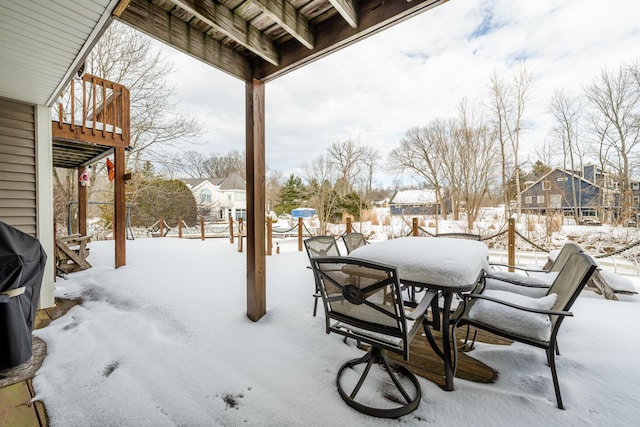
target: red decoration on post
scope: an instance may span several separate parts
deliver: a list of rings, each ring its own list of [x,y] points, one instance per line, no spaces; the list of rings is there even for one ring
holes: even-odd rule
[[[106,163],[107,167],[108,175],[109,182],[112,182],[114,180],[115,172],[115,168],[113,162],[108,158],[107,157]]]

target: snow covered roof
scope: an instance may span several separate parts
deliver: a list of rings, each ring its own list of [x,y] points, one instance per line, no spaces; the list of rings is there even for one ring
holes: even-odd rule
[[[436,203],[436,195],[434,189],[422,189],[420,190],[401,190],[397,192],[394,196],[391,201],[392,204],[419,204]]]

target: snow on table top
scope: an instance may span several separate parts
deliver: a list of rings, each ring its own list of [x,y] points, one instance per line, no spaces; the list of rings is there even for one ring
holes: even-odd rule
[[[470,290],[474,285],[481,271],[489,268],[487,260],[488,248],[484,243],[472,240],[449,238],[411,237],[405,237],[371,244],[360,247],[351,252],[350,256],[370,261],[383,263],[397,267],[400,280],[428,284],[440,289],[451,288],[455,291]]]

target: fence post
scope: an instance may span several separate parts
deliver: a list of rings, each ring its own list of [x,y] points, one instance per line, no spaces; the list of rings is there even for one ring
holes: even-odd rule
[[[301,252],[303,247],[303,221],[302,217],[298,217],[298,251]]]
[[[241,217],[239,218],[238,219],[238,250],[241,254],[243,251],[243,218]]]
[[[182,223],[183,221],[181,216],[179,216],[178,219],[178,228],[179,238],[182,238]]]
[[[164,217],[160,216],[159,223],[159,230],[160,236],[158,237],[163,237],[163,227],[164,223],[163,218]]]
[[[267,238],[267,242],[266,255],[269,255],[268,256],[272,255],[272,221],[271,217],[267,217],[266,221],[267,233],[266,231]]]
[[[204,220],[204,216],[201,216],[200,219],[201,238],[201,240],[205,241],[205,233]]]
[[[412,235],[414,236],[418,236],[418,218],[415,218],[415,216],[412,220]]]
[[[515,219],[510,217],[508,224],[508,264],[511,266],[515,265]],[[515,270],[510,267],[508,271],[512,272]]]
[[[233,244],[234,242],[234,233],[233,220],[231,216],[229,216],[229,221],[230,239],[230,243]]]
[[[347,217],[346,220],[346,233],[351,233],[352,231],[352,219],[351,217]]]

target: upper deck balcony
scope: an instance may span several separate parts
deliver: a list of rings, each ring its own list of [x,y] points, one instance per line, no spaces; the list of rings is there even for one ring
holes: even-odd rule
[[[53,162],[55,167],[74,168],[90,164],[111,153],[114,147],[127,147],[130,142],[130,101],[129,90],[121,85],[86,73],[81,79],[74,79],[65,92],[60,95],[57,105],[52,110]]]

